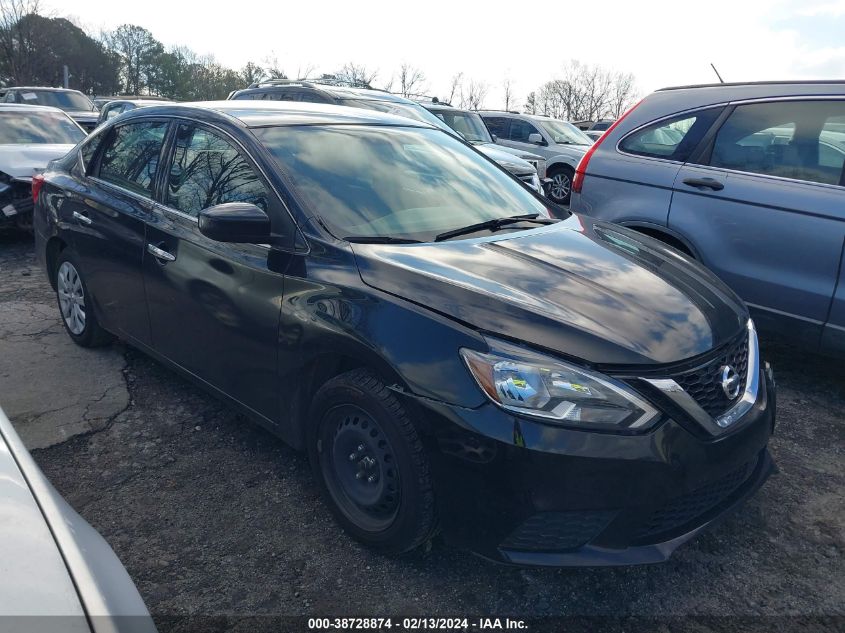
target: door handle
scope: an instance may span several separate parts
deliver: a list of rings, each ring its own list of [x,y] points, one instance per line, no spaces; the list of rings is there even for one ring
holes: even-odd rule
[[[93,224],[93,220],[89,217],[77,211],[73,211],[72,217],[78,221],[86,225],[90,225]]]
[[[147,243],[147,251],[155,257],[160,260],[166,262],[171,262],[176,260],[176,256],[152,244]]]
[[[724,189],[724,184],[712,178],[685,178],[682,183],[697,188],[708,188],[717,191]]]

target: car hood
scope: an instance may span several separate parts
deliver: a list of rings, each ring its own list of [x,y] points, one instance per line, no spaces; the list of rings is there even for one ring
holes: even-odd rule
[[[702,267],[656,241],[585,216],[575,215],[554,225],[492,237],[424,244],[398,245],[354,244],[353,248],[364,283],[429,308],[488,333],[509,338],[598,365],[650,365],[676,362],[700,355],[736,337],[746,325],[748,310],[730,289]]]
[[[0,145],[0,171],[14,178],[31,178],[34,174],[42,172],[50,161],[64,156],[75,146],[70,144],[17,144],[15,145]]]
[[[519,175],[527,175],[536,172],[536,169],[529,163],[513,154],[507,152],[501,151],[501,148],[491,144],[480,144],[475,146],[478,150],[493,160],[512,173]]]

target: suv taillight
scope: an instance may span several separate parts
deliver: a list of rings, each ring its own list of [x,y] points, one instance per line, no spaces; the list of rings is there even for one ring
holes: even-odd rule
[[[588,164],[592,156],[598,147],[625,118],[639,105],[640,101],[629,109],[620,117],[616,121],[612,123],[602,135],[588,150],[581,158],[576,168],[572,183],[572,191],[579,193],[581,192]]]
[[[44,176],[40,174],[33,176],[31,183],[31,188],[33,203],[36,203],[41,189],[44,183]]]

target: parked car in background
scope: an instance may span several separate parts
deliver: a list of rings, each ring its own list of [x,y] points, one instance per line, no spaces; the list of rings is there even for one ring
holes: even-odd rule
[[[40,87],[8,87],[3,98],[3,103],[14,103],[55,107],[64,111],[88,133],[95,128],[97,124],[98,114],[94,105],[90,99],[80,91],[60,88]]]
[[[119,114],[137,108],[170,103],[170,100],[158,99],[117,99],[105,103],[101,106],[99,114],[98,125]]]
[[[0,571],[0,617],[13,631],[58,631],[100,633],[155,633],[156,628],[135,586],[121,563],[104,539],[70,507],[52,486],[35,463],[4,413],[0,409]]]
[[[578,162],[593,142],[572,124],[544,116],[521,114],[511,112],[483,111],[480,113],[491,134],[495,136],[497,144],[521,150],[537,153],[546,159],[546,175],[551,181],[547,191],[549,198],[559,204],[569,204],[571,183]]]
[[[616,123],[583,159],[575,179],[573,209],[632,227],[680,249],[709,267],[749,303],[761,327],[780,331],[811,349],[845,354],[845,108],[845,82],[814,81],[693,86],[660,90],[649,96]]]
[[[460,134],[463,139],[540,193],[544,193],[542,185],[546,170],[544,158],[536,154],[496,145],[487,128],[478,113],[440,103],[426,102],[421,105],[441,119],[452,129]]]
[[[42,172],[51,160],[64,156],[86,135],[85,131],[62,110],[48,107],[0,103],[0,227],[13,226],[31,231],[33,202],[31,192],[31,181],[33,176]]]
[[[409,99],[387,92],[370,88],[354,87],[332,83],[322,83],[318,81],[292,80],[270,80],[250,85],[247,89],[235,91],[228,96],[229,100],[261,100],[294,101],[329,104],[367,109],[409,118],[416,121],[428,123],[453,134],[453,130],[418,103]]]
[[[172,101],[155,95],[118,95],[108,96],[101,95],[93,97],[92,101],[98,112],[106,104],[113,101],[133,101],[131,102],[144,101],[169,102]]]
[[[760,358],[755,329],[744,304],[715,275],[654,239],[576,214],[550,219],[551,205],[454,135],[424,123],[369,110],[309,103],[238,100],[136,109],[106,123],[34,183],[36,251],[57,296],[61,318],[72,341],[89,347],[119,336],[210,391],[308,454],[319,486],[340,524],[355,538],[384,553],[402,553],[428,541],[439,527],[449,540],[498,560],[519,564],[598,565],[658,562],[760,488],[773,468],[766,446],[774,425],[775,395],[771,371]]]
[[[610,119],[602,119],[595,122],[589,126],[588,131],[601,132],[605,131],[613,124],[614,120]]]

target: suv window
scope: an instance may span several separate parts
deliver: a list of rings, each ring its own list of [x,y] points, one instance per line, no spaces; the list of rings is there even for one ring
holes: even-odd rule
[[[527,143],[528,143],[529,134],[540,133],[536,127],[527,121],[517,119],[513,119],[511,122],[509,139],[513,141]]]
[[[661,121],[641,129],[623,139],[619,146],[621,150],[631,154],[686,162],[706,132],[712,125],[721,111],[720,107],[683,115]]]
[[[494,117],[482,116],[483,119],[488,129],[491,134],[503,139],[508,139],[510,119],[503,117]]]
[[[785,101],[737,106],[716,135],[710,162],[713,166],[742,171],[828,184],[843,185],[843,165],[845,161],[845,101]]]
[[[269,197],[267,190],[251,166],[236,148],[218,135],[200,127],[182,124],[177,128],[174,156],[167,185],[166,202],[168,206],[195,217],[205,208],[229,202],[246,202],[254,204],[267,211]]]
[[[149,121],[116,126],[112,131],[100,160],[99,178],[151,198],[163,140],[168,124],[164,122],[153,122]]]

